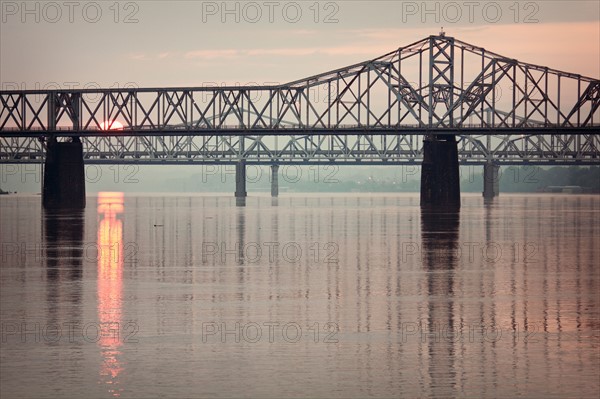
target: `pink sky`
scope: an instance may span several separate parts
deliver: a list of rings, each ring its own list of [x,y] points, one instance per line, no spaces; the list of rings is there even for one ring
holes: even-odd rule
[[[141,2],[136,24],[112,23],[110,9],[104,10],[107,18],[95,24],[60,21],[56,23],[22,23],[18,17],[11,16],[0,27],[0,80],[4,85],[11,84],[32,88],[54,82],[62,86],[74,82],[81,87],[91,83],[103,87],[121,87],[130,82],[138,86],[203,86],[209,83],[248,83],[287,82],[373,58],[438,32],[443,25],[447,35],[521,61],[598,78],[600,74],[600,6],[597,2],[541,1],[536,15],[537,23],[511,23],[509,3],[501,2],[506,18],[496,24],[478,20],[472,23],[451,24],[429,20],[424,23],[415,15],[404,23],[399,2],[338,2],[337,24],[314,23],[306,2],[304,19],[295,24],[283,21],[252,23],[228,21],[222,23],[217,15],[203,24],[199,4],[192,2]],[[520,2],[522,11],[527,3]]]

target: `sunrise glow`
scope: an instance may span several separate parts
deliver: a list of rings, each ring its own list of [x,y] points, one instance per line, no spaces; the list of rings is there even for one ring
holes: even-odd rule
[[[117,120],[112,120],[114,121],[105,121],[100,124],[100,129],[103,130],[123,130],[124,127],[122,123]]]

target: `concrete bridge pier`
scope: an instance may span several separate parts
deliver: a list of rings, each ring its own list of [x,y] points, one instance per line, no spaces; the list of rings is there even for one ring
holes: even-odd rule
[[[275,198],[276,196],[277,198],[279,193],[278,180],[278,174],[279,166],[278,164],[274,164],[272,165],[271,166],[271,196]]]
[[[491,162],[487,162],[484,166],[483,173],[483,185],[484,185],[482,194],[484,198],[491,198],[495,197],[499,195],[499,172],[500,166],[496,165]]]
[[[423,159],[422,168],[420,202],[422,207],[449,208],[460,208],[460,182],[457,143],[454,135],[431,135],[425,137],[423,145]]]
[[[244,199],[247,197],[246,184],[246,160],[241,160],[236,163],[236,186],[235,195],[236,199]]]
[[[49,209],[84,209],[86,204],[85,191],[85,175],[83,157],[83,147],[79,137],[74,137],[71,142],[58,142],[55,137],[48,140],[47,149],[43,180],[42,201],[44,208]]]

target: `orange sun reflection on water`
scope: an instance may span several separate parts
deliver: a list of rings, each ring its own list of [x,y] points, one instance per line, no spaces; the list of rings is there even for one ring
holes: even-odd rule
[[[102,381],[111,386],[109,392],[114,396],[120,396],[121,389],[117,387],[118,383],[117,378],[123,369],[118,358],[121,353],[119,349],[122,343],[120,334],[122,330],[122,279],[123,257],[123,228],[122,221],[116,217],[124,211],[123,192],[101,192],[98,196],[98,206],[97,211],[101,218],[99,222],[97,242],[98,246],[98,315],[100,326],[100,338],[98,342],[102,350],[102,356],[103,360],[100,373]]]

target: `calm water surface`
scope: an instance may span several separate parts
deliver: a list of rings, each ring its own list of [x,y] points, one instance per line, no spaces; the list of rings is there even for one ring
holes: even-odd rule
[[[421,213],[417,195],[357,195],[249,197],[245,207],[237,207],[232,196],[142,196],[105,193],[89,199],[83,214],[44,213],[38,196],[0,196],[1,227],[0,302],[2,337],[0,356],[0,394],[1,398],[34,397],[506,397],[598,397],[600,390],[600,196],[504,195],[487,204],[479,195],[464,196],[460,213]]]

